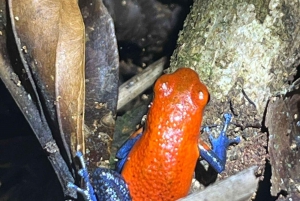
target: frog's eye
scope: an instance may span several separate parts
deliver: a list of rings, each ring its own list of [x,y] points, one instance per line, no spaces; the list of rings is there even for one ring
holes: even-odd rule
[[[200,90],[198,93],[198,98],[201,103],[201,104],[205,105],[209,102],[209,98],[210,98],[209,94],[206,89],[204,90]]]
[[[203,96],[205,96],[203,92],[201,90],[198,95],[199,95],[199,99],[202,100],[206,97]]]

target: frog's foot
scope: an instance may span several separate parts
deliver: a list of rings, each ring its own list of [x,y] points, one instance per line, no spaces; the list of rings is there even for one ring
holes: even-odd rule
[[[224,116],[225,120],[223,128],[220,134],[217,138],[214,138],[211,132],[207,126],[204,130],[209,134],[209,138],[212,145],[212,150],[204,150],[200,146],[200,153],[203,158],[219,173],[223,171],[225,169],[226,157],[226,151],[229,145],[235,143],[237,143],[236,144],[240,142],[240,137],[237,137],[233,139],[229,139],[226,134],[227,129],[230,123],[232,117],[231,114],[226,113]]]
[[[226,161],[226,151],[229,145],[234,143],[238,144],[240,141],[240,137],[237,137],[233,139],[229,139],[226,134],[227,129],[230,123],[232,116],[231,114],[225,113],[224,116],[225,120],[223,128],[220,134],[217,138],[214,138],[210,131],[208,131],[209,135],[209,138],[212,145],[212,151],[216,153],[216,154],[222,161]]]
[[[83,155],[79,150],[76,154],[76,155],[79,159],[82,169],[79,170],[78,173],[83,179],[86,188],[84,189],[81,188],[70,182],[66,185],[70,188],[71,188],[75,189],[78,193],[82,194],[85,200],[88,201],[97,201],[96,194],[95,196],[94,190],[90,182],[89,176],[86,165],[84,160]]]

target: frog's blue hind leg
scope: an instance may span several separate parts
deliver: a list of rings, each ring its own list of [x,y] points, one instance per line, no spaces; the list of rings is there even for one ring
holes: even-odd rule
[[[226,113],[224,116],[225,120],[223,128],[219,136],[216,138],[213,137],[208,127],[204,129],[209,133],[209,138],[212,145],[212,149],[207,149],[207,147],[204,147],[203,144],[199,143],[200,154],[202,158],[206,160],[218,173],[222,172],[225,168],[226,160],[226,151],[229,145],[233,143],[239,143],[240,141],[240,137],[237,137],[233,139],[229,139],[226,134],[227,129],[230,123],[232,117],[231,114]]]
[[[81,152],[77,152],[76,155],[79,159],[82,167],[78,173],[83,179],[85,184],[85,190],[79,187],[72,183],[68,183],[68,187],[75,189],[78,193],[82,194],[85,200],[88,201],[131,201],[131,197],[129,192],[128,187],[125,181],[121,175],[115,171],[109,169],[103,168],[96,168],[92,175],[92,185],[90,181],[89,176],[85,162],[83,156]]]

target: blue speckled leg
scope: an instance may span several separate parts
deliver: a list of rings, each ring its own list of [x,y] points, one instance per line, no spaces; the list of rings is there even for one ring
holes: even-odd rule
[[[122,176],[118,173],[112,170],[103,168],[98,168],[93,172],[92,177],[92,185],[90,181],[89,176],[85,162],[83,156],[81,152],[77,152],[76,155],[79,159],[82,167],[78,173],[83,179],[85,184],[86,189],[81,188],[72,183],[68,183],[68,188],[74,188],[77,192],[81,193],[86,201],[131,201],[131,197],[129,192],[128,187]]]
[[[203,146],[199,144],[200,153],[201,157],[205,159],[218,173],[222,172],[225,168],[226,158],[226,151],[229,145],[233,143],[239,143],[240,141],[240,137],[237,137],[233,139],[229,139],[226,134],[226,131],[230,123],[232,117],[231,114],[225,113],[227,114],[224,114],[225,121],[224,126],[220,134],[217,138],[214,138],[208,128],[205,128],[206,132],[210,133],[209,134],[209,138],[213,148],[212,150],[208,150],[203,147]]]
[[[128,187],[125,181],[121,175],[115,171],[107,169],[101,168],[97,168],[94,172],[92,176],[93,180],[92,183],[94,187],[96,195],[98,196],[99,201],[131,201],[131,197],[129,192]]]
[[[96,194],[95,196],[94,190],[90,182],[89,176],[86,165],[84,160],[83,155],[79,150],[76,154],[77,157],[79,158],[82,169],[79,170],[78,173],[83,179],[85,184],[86,189],[83,189],[70,182],[68,183],[68,187],[70,188],[74,188],[77,192],[81,193],[86,201],[97,201]]]

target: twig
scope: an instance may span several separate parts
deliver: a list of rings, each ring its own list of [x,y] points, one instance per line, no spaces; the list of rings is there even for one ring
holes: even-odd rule
[[[249,168],[220,182],[208,187],[202,191],[194,193],[177,201],[195,201],[193,200],[202,201],[229,201],[227,200],[234,201],[241,201],[248,200],[253,194],[256,191],[258,183],[258,179],[254,174],[257,169],[257,166],[253,166]]]
[[[166,58],[164,57],[155,62],[146,68],[144,71],[127,81],[119,87],[119,96],[117,108],[118,110],[121,108],[140,94],[144,91],[151,86],[152,86],[155,81],[161,74],[163,70],[163,68],[166,62]]]

